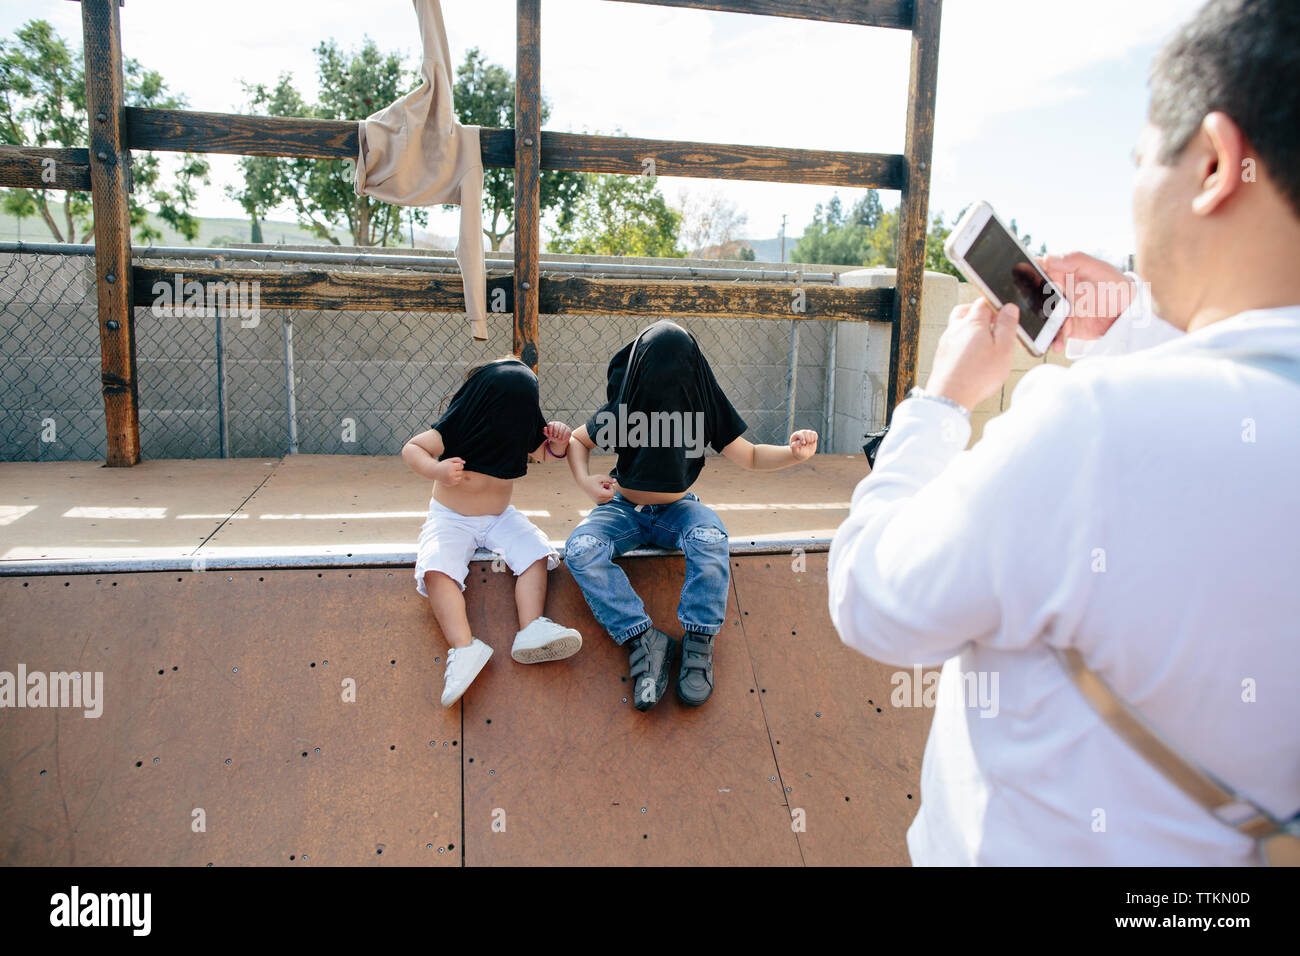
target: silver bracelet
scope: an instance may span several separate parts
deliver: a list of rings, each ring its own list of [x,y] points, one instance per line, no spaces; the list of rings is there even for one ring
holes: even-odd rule
[[[950,407],[958,411],[968,420],[970,419],[971,411],[959,403],[947,397],[927,392],[921,386],[916,386],[911,389],[907,395],[908,398],[922,398],[941,403]]]

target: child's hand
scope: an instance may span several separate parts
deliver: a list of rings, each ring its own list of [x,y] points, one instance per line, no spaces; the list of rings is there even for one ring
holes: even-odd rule
[[[604,475],[590,475],[583,484],[583,489],[598,505],[606,503],[612,500],[614,496],[614,481],[606,474]]]
[[[818,435],[814,430],[806,429],[794,432],[789,441],[791,451],[796,461],[806,460],[816,452],[818,441]]]
[[[436,480],[440,483],[448,485],[458,485],[464,478],[464,459],[457,457],[452,457],[439,462],[441,473]]]
[[[563,449],[567,448],[573,430],[565,423],[558,421],[552,421],[545,426],[544,430],[548,443],[559,446]],[[558,457],[564,456],[562,452]]]

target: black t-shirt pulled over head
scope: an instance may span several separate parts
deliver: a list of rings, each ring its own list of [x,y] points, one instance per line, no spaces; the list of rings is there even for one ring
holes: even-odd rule
[[[488,363],[472,373],[452,398],[445,413],[433,426],[443,439],[444,451],[439,460],[454,457],[463,458],[465,470],[505,479],[519,478],[526,473],[527,458],[545,439],[546,421],[540,409],[538,379],[530,369],[517,359],[504,359]]]
[[[688,490],[703,469],[706,444],[719,452],[748,428],[719,386],[709,364],[692,335],[667,319],[643,329],[639,336],[613,356],[607,370],[607,401],[586,423],[588,435],[599,448],[618,453],[617,464],[610,474],[621,486],[633,490],[674,493]]]

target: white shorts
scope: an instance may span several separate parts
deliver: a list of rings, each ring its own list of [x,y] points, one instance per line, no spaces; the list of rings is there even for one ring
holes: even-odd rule
[[[419,593],[427,597],[425,574],[429,571],[441,572],[456,581],[463,592],[471,561],[477,548],[486,548],[503,560],[517,576],[541,558],[547,558],[547,570],[558,567],[560,556],[541,530],[511,504],[500,515],[465,516],[431,499],[428,518],[421,529],[414,575]]]

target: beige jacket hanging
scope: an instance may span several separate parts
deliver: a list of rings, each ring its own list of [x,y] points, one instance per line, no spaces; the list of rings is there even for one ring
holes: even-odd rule
[[[460,204],[461,214],[456,253],[462,276],[466,309],[474,339],[487,339],[485,266],[482,248],[481,198],[483,174],[478,126],[464,126],[455,118],[449,50],[439,0],[413,0],[423,43],[422,82],[417,89],[359,123],[359,153],[356,166],[355,192],[389,203],[412,206]]]

